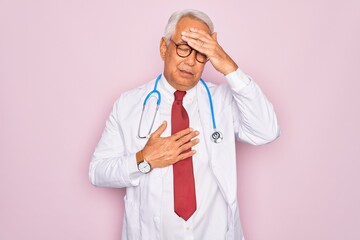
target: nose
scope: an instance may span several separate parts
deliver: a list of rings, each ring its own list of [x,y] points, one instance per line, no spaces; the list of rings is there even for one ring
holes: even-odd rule
[[[185,63],[191,66],[195,65],[196,59],[196,51],[194,50],[192,50],[191,54],[187,57],[185,59]]]

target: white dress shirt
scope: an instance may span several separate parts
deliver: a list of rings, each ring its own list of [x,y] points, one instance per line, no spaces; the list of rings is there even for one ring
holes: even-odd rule
[[[178,216],[174,211],[173,171],[173,166],[166,167],[163,177],[162,214],[160,218],[164,220],[161,223],[161,239],[168,240],[196,240],[200,239],[213,240],[224,240],[227,230],[227,205],[219,189],[215,178],[209,165],[209,157],[206,148],[204,138],[209,136],[204,136],[200,120],[196,92],[196,88],[205,86],[198,84],[193,88],[188,90],[183,100],[183,105],[188,114],[190,122],[190,127],[200,132],[199,138],[200,142],[194,148],[197,153],[193,156],[193,160],[196,194],[197,208],[194,214],[186,221]],[[163,97],[162,101],[163,107],[161,113],[161,119],[165,120],[171,124],[171,111],[176,89],[171,86],[163,76],[160,80],[158,87]],[[246,85],[250,80],[238,70],[235,77],[238,83],[236,86],[239,88]],[[162,136],[171,136],[171,125],[169,124]],[[232,75],[226,77],[231,78]]]

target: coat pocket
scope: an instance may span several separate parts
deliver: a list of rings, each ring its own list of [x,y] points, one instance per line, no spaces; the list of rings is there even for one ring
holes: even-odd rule
[[[139,240],[141,235],[140,228],[140,221],[139,204],[135,202],[130,201],[125,197],[124,201],[125,209],[125,219],[124,226],[126,230],[127,240]]]

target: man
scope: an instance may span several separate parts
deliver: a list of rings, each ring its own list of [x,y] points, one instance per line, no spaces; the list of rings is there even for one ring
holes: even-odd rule
[[[152,81],[145,85],[125,93],[117,100],[106,124],[106,128],[96,149],[90,165],[90,180],[95,186],[126,188],[124,221],[122,239],[150,239],[177,240],[181,239],[230,240],[241,240],[243,236],[240,223],[237,200],[235,139],[258,145],[270,142],[278,137],[279,129],[273,108],[261,91],[257,84],[243,73],[236,64],[217,42],[217,33],[213,31],[213,25],[207,14],[194,10],[185,10],[173,14],[170,18],[160,45],[160,54],[164,64],[163,74],[159,76],[156,82]],[[208,88],[200,80],[206,62],[210,62],[213,67],[225,76],[226,83],[219,86],[208,83]],[[154,112],[156,107],[148,102],[142,117],[143,101],[154,88],[162,95],[158,113]],[[146,134],[150,128],[151,132],[147,138],[140,138]],[[214,133],[214,128],[218,128],[221,133]]]

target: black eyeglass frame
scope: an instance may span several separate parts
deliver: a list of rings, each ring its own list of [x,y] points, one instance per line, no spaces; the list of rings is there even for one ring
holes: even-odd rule
[[[184,58],[185,58],[191,55],[191,54],[194,50],[196,52],[195,57],[196,61],[203,64],[207,62],[209,59],[206,55],[201,53],[190,46],[186,43],[181,43],[177,44],[175,41],[170,38],[170,41],[173,42],[176,47],[176,52],[179,57]],[[189,54],[185,55],[180,55],[178,52],[179,45],[180,46],[185,46],[189,47],[190,51]],[[206,60],[203,62],[198,60],[198,54],[199,54],[205,57]]]

